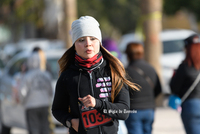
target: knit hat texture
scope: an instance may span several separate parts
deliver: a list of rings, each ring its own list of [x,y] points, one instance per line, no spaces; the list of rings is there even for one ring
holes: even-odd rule
[[[92,36],[96,38],[101,42],[102,42],[101,30],[100,30],[98,21],[94,18],[90,16],[83,16],[73,22],[71,28],[72,43],[74,44],[76,40],[82,37],[87,36]]]

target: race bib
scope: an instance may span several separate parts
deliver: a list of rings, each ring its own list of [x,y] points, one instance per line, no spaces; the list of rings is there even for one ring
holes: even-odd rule
[[[86,129],[93,128],[107,123],[112,121],[112,118],[109,117],[103,114],[98,112],[96,109],[92,108],[85,108],[84,106],[80,106],[81,109],[80,110],[82,118],[83,124]]]

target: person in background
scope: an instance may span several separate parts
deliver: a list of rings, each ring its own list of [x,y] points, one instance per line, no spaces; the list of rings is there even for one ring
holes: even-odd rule
[[[116,57],[120,60],[121,58],[121,54],[118,48],[117,44],[113,39],[107,38],[103,40],[102,43],[103,47],[107,49],[112,55]]]
[[[177,95],[181,98],[186,92],[193,83],[200,72],[200,40],[199,35],[195,34],[190,36],[184,40],[185,44],[185,50],[186,56],[182,63],[179,66],[171,80],[170,85],[172,93],[176,94]],[[182,104],[182,109],[181,116],[184,127],[187,134],[199,134],[200,132],[200,83],[198,83],[196,87],[194,89]]]
[[[46,71],[46,58],[43,51],[39,48],[34,48],[33,52],[27,60],[27,62],[28,72],[25,74],[23,83],[19,84],[21,85],[20,90],[20,100],[23,105],[25,108],[27,126],[29,134],[50,134],[51,132],[50,128],[49,115],[49,110],[50,102],[52,101],[53,91],[51,82],[51,78],[50,74]]]
[[[151,134],[152,130],[152,127],[154,120],[155,103],[155,99],[161,92],[161,86],[159,78],[156,72],[153,67],[144,60],[144,49],[142,44],[132,42],[127,45],[126,52],[129,63],[129,64],[126,69],[127,72],[130,77],[130,79],[136,83],[141,86],[141,90],[137,92],[131,92],[130,90],[130,110],[132,110],[132,113],[130,113],[128,119],[126,120],[125,121],[128,131],[129,134]]]
[[[60,76],[57,82],[55,94],[52,107],[52,112],[55,118],[65,126],[69,129],[69,134],[117,134],[118,128],[118,119],[124,120],[128,117],[129,113],[123,110],[129,110],[130,100],[128,86],[133,89],[138,90],[137,86],[133,83],[129,81],[125,78],[125,70],[122,63],[108,51],[102,46],[102,41],[101,32],[99,27],[99,23],[93,17],[89,16],[83,16],[73,22],[71,29],[72,42],[73,44],[71,48],[69,48],[59,60],[60,70]]]

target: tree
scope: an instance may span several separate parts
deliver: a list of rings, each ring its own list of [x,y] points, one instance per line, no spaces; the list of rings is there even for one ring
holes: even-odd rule
[[[178,11],[183,9],[184,11],[184,9],[189,11],[190,12],[194,13],[197,18],[198,21],[200,21],[200,0],[176,0],[176,2],[173,1],[175,0],[164,0],[163,7],[164,14],[165,13],[169,15],[172,15]]]
[[[198,30],[196,25],[195,27],[196,23],[195,21],[200,22],[200,0],[176,0],[176,2],[173,1],[175,0],[164,0],[163,6],[163,10],[165,14],[169,15],[173,15],[178,11],[183,10],[187,12],[189,17],[188,19],[190,20],[191,25],[191,29],[195,31],[199,31]]]
[[[145,59],[148,62],[154,67],[160,78],[161,80],[161,71],[160,58],[162,51],[162,45],[159,36],[160,33],[162,28],[161,22],[161,18],[162,0],[142,0],[141,3],[142,16],[143,24],[144,39]],[[159,100],[163,98],[159,98],[156,102],[163,102]],[[156,104],[159,105],[163,105],[161,104]]]
[[[42,13],[44,9],[44,1],[38,0],[1,0],[0,3],[0,11],[1,21],[2,19],[5,23],[10,24],[13,22],[18,23],[16,24],[28,22],[34,23],[37,27],[42,27],[43,25],[41,18],[42,20]]]
[[[116,1],[100,0],[62,0],[64,2],[62,6],[65,6],[63,10],[64,17],[58,19],[66,18],[70,14],[75,17],[70,17],[65,20],[62,24],[59,21],[58,27],[59,27],[58,31],[59,33],[58,38],[65,40],[65,37],[61,37],[69,34],[67,33],[63,33],[63,29],[66,29],[65,25],[68,27],[67,31],[69,31],[69,22],[71,26],[71,22],[81,16],[86,15],[90,15],[94,17],[99,21],[102,32],[104,37],[116,37],[118,40],[121,35],[126,33],[135,31],[138,19],[140,15],[139,0],[114,0]],[[34,26],[34,28],[39,29],[38,33],[42,33],[46,30],[46,25],[43,21],[43,14],[47,3],[52,1],[48,0],[0,0],[0,19],[6,24],[10,26],[15,25],[13,26],[19,25],[19,27],[25,24],[30,24]],[[67,6],[71,4],[73,6]],[[57,32],[57,29],[53,32]],[[44,34],[43,37],[47,37]],[[14,35],[19,35],[18,33]],[[12,24],[8,23],[12,22]],[[51,0],[54,1],[56,0]],[[76,12],[77,9],[77,14]],[[39,36],[40,37],[43,35]],[[69,44],[71,43],[66,43]]]
[[[17,41],[19,37],[20,34],[19,33],[22,26],[23,25],[27,24],[31,24],[31,26],[33,26],[38,30],[43,28],[44,27],[42,19],[42,15],[44,8],[44,1],[38,0],[1,0],[0,3],[0,21],[10,27],[11,27],[14,39],[14,41]]]
[[[72,43],[70,35],[70,31],[72,22],[76,19],[77,19],[77,5],[76,0],[63,0],[64,10],[63,9],[64,13],[63,20],[62,20],[60,29],[59,38],[63,40],[63,42],[64,40],[66,44],[66,48],[70,48],[72,45]]]
[[[162,5],[161,0],[144,0],[141,2],[141,6],[143,18],[143,26],[144,36],[145,54],[145,58],[149,63],[153,65],[159,75],[160,77],[161,75],[160,56],[162,51],[162,47],[159,35],[162,29],[161,22],[161,14]]]
[[[78,4],[78,13],[79,17],[83,15],[90,15],[94,17],[100,22],[100,26],[104,36],[114,37],[116,34],[114,33],[123,34],[135,31],[135,30],[139,16],[140,16],[139,0],[116,0],[112,1],[106,0],[92,0],[94,1],[88,0],[77,0]]]

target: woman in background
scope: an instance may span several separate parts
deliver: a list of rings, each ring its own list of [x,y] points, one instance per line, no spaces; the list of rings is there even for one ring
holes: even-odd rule
[[[126,51],[127,57],[129,61],[129,64],[126,70],[128,74],[131,78],[131,80],[141,86],[141,90],[138,92],[130,92],[130,108],[133,112],[134,113],[130,113],[128,118],[125,122],[129,134],[151,134],[152,130],[152,126],[154,121],[155,99],[161,92],[161,86],[160,81],[156,72],[153,67],[144,60],[144,49],[142,44],[132,42],[127,45]]]
[[[179,66],[171,80],[170,85],[172,92],[173,93],[177,95],[181,98],[186,92],[195,80],[198,75],[200,72],[200,40],[199,35],[195,34],[190,36],[184,40],[185,44],[185,48],[186,56],[184,60]],[[182,110],[181,117],[187,134],[199,134],[200,130],[200,83],[198,83],[196,87],[194,89],[182,104]]]

